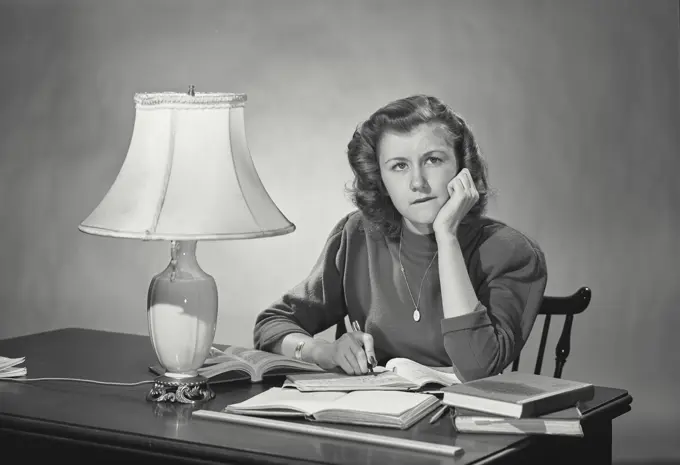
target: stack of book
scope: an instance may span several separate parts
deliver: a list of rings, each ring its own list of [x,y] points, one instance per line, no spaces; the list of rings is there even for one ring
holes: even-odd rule
[[[584,415],[601,404],[594,399],[595,391],[593,384],[519,372],[508,372],[494,376],[441,388],[443,404],[453,407],[453,424],[459,432],[511,434],[537,434],[583,436],[582,423]]]

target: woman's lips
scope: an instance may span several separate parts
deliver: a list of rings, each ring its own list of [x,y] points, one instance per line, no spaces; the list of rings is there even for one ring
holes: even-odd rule
[[[425,197],[417,199],[412,202],[412,204],[418,204],[422,203],[435,199],[435,197],[429,196],[430,197]]]

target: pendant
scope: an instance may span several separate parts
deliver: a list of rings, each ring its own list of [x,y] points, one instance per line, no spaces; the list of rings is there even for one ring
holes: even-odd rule
[[[416,308],[413,313],[413,317],[414,321],[418,322],[419,321],[421,316],[419,310]]]

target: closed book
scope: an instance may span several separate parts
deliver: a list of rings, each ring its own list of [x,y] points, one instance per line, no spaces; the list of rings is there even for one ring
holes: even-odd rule
[[[448,405],[506,417],[517,418],[534,417],[575,406],[579,401],[584,401],[592,398],[594,394],[594,386],[588,383],[520,372],[508,372],[497,375],[442,388],[443,402]]]
[[[602,387],[598,387],[593,398],[586,401],[579,401],[576,406],[532,418],[510,418],[498,416],[463,408],[455,408],[453,420],[455,428],[461,433],[476,433],[557,435],[584,437],[583,424],[607,406],[612,404],[626,396],[628,392],[624,390]]]
[[[273,387],[242,402],[228,405],[221,411],[225,413],[271,417],[301,417],[311,421],[386,427],[406,430],[441,404],[435,395],[398,391],[309,392],[301,392],[296,389],[288,389]]]
[[[524,418],[511,418],[493,415],[466,409],[456,408],[453,420],[456,431],[464,433],[485,433],[508,434],[541,434],[550,435],[583,436],[581,421],[584,413],[576,406],[536,417]]]

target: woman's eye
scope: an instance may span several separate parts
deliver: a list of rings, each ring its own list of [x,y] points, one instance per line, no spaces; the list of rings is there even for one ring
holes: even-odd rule
[[[406,163],[402,162],[397,162],[399,163],[395,163],[392,167],[392,169],[396,171],[400,171],[406,168]]]
[[[434,164],[438,164],[442,162],[442,159],[438,157],[434,156],[430,156],[426,161],[429,163]]]

